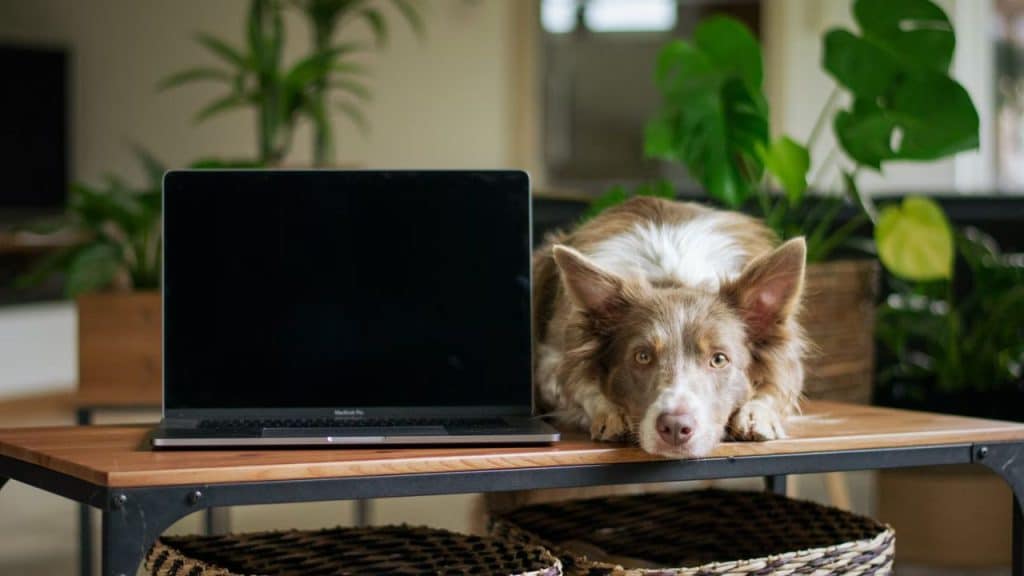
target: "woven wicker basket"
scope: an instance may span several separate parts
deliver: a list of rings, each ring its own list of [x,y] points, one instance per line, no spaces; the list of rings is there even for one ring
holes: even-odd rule
[[[561,558],[566,574],[693,575],[766,575],[770,574],[867,575],[891,573],[895,542],[893,530],[870,519],[809,502],[792,500],[769,493],[708,490],[570,501],[525,507],[495,517],[491,527],[494,535],[539,545],[555,551]]]
[[[368,528],[340,528],[317,531],[268,532],[219,536],[166,536],[159,539],[147,556],[145,566],[148,573],[157,576],[236,576],[249,575],[304,576],[392,574],[398,575],[455,574],[557,576],[563,573],[559,559],[542,547],[520,540],[472,536],[423,527],[389,526]]]
[[[812,344],[812,350],[805,359],[806,372],[804,392],[808,398],[866,404],[870,402],[873,388],[875,349],[874,333],[876,297],[878,292],[879,270],[877,260],[839,260],[812,264],[807,267],[802,311],[799,318]]]

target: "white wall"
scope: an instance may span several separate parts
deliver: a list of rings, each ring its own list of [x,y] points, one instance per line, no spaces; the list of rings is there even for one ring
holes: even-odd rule
[[[72,177],[93,180],[110,171],[137,179],[142,177],[131,147],[140,143],[171,166],[180,166],[204,156],[251,157],[256,153],[254,118],[250,112],[233,112],[196,126],[192,115],[221,91],[216,86],[192,86],[158,94],[155,87],[160,79],[185,67],[213,63],[212,57],[193,41],[196,31],[207,31],[241,46],[247,0],[0,0],[0,42],[21,42],[67,46],[72,54],[71,111]],[[372,130],[365,138],[340,115],[335,123],[338,134],[336,163],[366,167],[503,167],[511,165],[513,109],[510,68],[515,59],[513,19],[514,3],[496,0],[427,0],[423,2],[427,33],[422,42],[393,13],[391,41],[386,49],[363,60],[373,73],[369,81],[376,98],[365,109]],[[72,387],[76,371],[73,306],[66,304],[0,309],[0,396]],[[305,24],[298,16],[287,19],[286,59],[292,61],[306,51],[310,39]],[[298,132],[287,165],[309,165],[311,147],[308,126]],[[356,38],[368,38],[368,31],[352,28]]]
[[[73,306],[66,302],[58,302],[0,309],[0,398],[34,394],[44,391],[71,390],[77,378],[77,365],[76,342],[77,319]]]

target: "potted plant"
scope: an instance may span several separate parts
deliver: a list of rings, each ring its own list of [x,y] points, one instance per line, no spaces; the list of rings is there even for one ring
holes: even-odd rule
[[[135,187],[114,176],[107,176],[102,187],[75,182],[71,188],[67,213],[58,225],[63,234],[71,230],[82,242],[55,252],[41,261],[33,271],[19,280],[22,285],[39,282],[53,274],[63,272],[66,296],[76,300],[78,310],[79,372],[80,402],[87,404],[103,399],[103,404],[159,405],[161,385],[161,307],[159,291],[161,264],[161,181],[164,169],[152,156],[140,150],[138,154],[149,176],[146,186]]]
[[[63,274],[65,296],[75,300],[78,314],[79,403],[86,404],[157,406],[161,398],[161,316],[160,278],[162,267],[161,187],[165,167],[144,149],[136,148],[136,154],[147,175],[145,185],[135,186],[114,175],[107,175],[100,186],[77,182],[71,186],[67,211],[59,220],[43,224],[41,231],[79,238],[79,242],[54,252],[40,261],[29,273],[16,281],[22,286],[40,283],[55,274]],[[254,162],[207,159],[192,163],[189,168],[247,168],[260,166]]]
[[[877,287],[877,263],[872,259],[832,259],[833,254],[857,229],[878,218],[874,204],[860,193],[856,181],[862,170],[880,170],[889,161],[930,161],[978,146],[978,116],[964,88],[947,75],[954,44],[953,28],[943,11],[929,0],[857,0],[852,6],[861,33],[836,28],[825,34],[823,67],[838,82],[833,95],[827,99],[804,145],[788,135],[771,137],[768,103],[762,89],[762,54],[756,39],[740,21],[718,16],[699,23],[690,41],[672,41],[660,51],[653,79],[663,98],[662,108],[645,129],[645,154],[684,166],[715,202],[728,208],[748,210],[763,218],[783,239],[805,235],[808,246],[808,266],[802,322],[817,351],[807,359],[806,393],[811,397],[870,402],[874,369],[874,305]],[[594,212],[634,194],[675,195],[672,185],[661,181],[630,191],[617,187],[594,203]],[[810,152],[830,124],[837,144],[811,174]],[[837,226],[837,217],[846,204],[852,207],[856,215]],[[844,95],[849,104],[841,109],[838,104]]]
[[[254,108],[257,117],[258,159],[263,165],[276,165],[282,161],[290,147],[294,131],[300,119],[312,122],[314,135],[314,166],[330,164],[333,148],[331,109],[337,109],[362,130],[367,130],[367,122],[360,106],[372,97],[364,79],[367,71],[353,57],[360,53],[386,44],[390,32],[387,20],[375,0],[251,0],[246,25],[246,45],[241,49],[211,35],[199,33],[197,40],[223,63],[223,67],[201,66],[184,70],[168,77],[159,84],[163,90],[198,81],[215,82],[226,86],[227,92],[196,113],[195,121],[201,122],[223,112],[238,108]],[[308,22],[312,33],[312,52],[288,66],[284,62],[284,10],[289,7],[298,10]],[[335,42],[335,36],[353,22],[361,22],[368,26],[376,43],[370,46],[351,42]],[[422,34],[423,24],[417,5],[410,0],[388,0],[417,34]]]
[[[952,230],[938,205],[921,199],[908,199],[901,205],[884,208],[874,236],[893,291],[880,306],[876,331],[883,359],[876,383],[875,401],[883,405],[1024,422],[1024,259],[1002,253],[994,240],[977,229]],[[973,465],[935,470],[886,470],[879,473],[878,516],[901,530],[900,560],[933,566],[991,568],[1010,564],[1011,495],[1002,480],[984,469]],[[990,519],[972,531],[960,529],[980,516]]]

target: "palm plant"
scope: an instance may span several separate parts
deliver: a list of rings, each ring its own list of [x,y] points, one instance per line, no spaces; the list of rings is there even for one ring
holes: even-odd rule
[[[358,127],[366,130],[366,120],[358,103],[370,100],[370,92],[360,78],[366,71],[351,58],[368,47],[355,42],[333,43],[336,32],[350,20],[359,20],[370,26],[379,47],[388,39],[388,27],[382,12],[371,4],[371,0],[295,0],[289,4],[299,9],[310,21],[313,31],[313,52],[288,66],[283,61],[285,0],[251,0],[247,20],[246,46],[238,48],[209,34],[199,34],[196,40],[221,62],[223,66],[201,66],[184,70],[168,77],[160,83],[161,90],[201,81],[211,81],[225,85],[229,92],[211,102],[196,114],[195,121],[200,122],[226,111],[241,108],[254,108],[257,114],[258,128],[258,162],[271,165],[281,162],[290,147],[295,128],[300,120],[308,120],[314,124],[314,163],[321,166],[331,159],[331,121],[328,98],[332,92],[346,97],[335,102],[336,108]],[[422,20],[414,4],[408,0],[391,0],[414,29],[422,31]]]
[[[292,4],[304,14],[312,30],[312,46],[314,53],[327,53],[331,48],[333,39],[344,26],[353,21],[361,21],[369,26],[374,36],[377,47],[385,46],[389,37],[389,28],[385,17],[373,0],[292,0]],[[327,110],[327,89],[334,88],[345,91],[363,100],[369,100],[371,94],[356,77],[365,74],[365,70],[353,62],[332,62],[333,77],[321,77],[315,80],[310,98],[314,124],[313,149],[315,165],[323,165],[329,162],[333,155],[333,145],[331,127],[328,117],[323,111]],[[417,35],[422,36],[424,29],[422,18],[416,5],[410,0],[389,0]],[[365,118],[353,101],[338,101],[336,106],[361,128],[366,129]]]

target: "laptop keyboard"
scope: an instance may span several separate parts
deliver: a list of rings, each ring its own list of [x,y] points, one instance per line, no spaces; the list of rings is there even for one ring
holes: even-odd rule
[[[355,428],[441,426],[454,426],[466,428],[481,428],[500,427],[506,424],[502,418],[467,419],[437,418],[343,419],[317,418],[296,418],[294,419],[259,419],[201,420],[197,426],[202,429],[224,430],[279,428]]]

